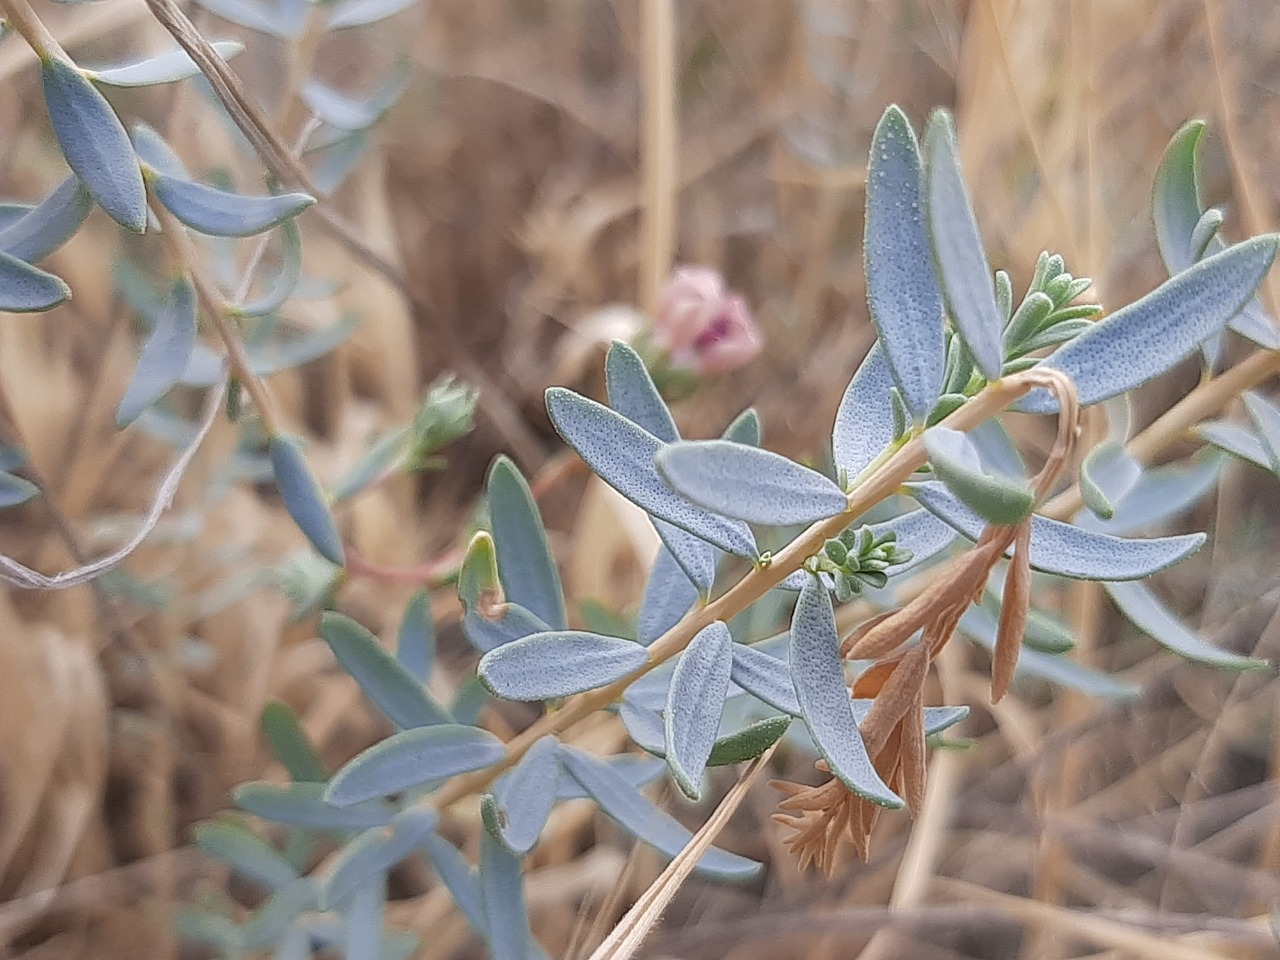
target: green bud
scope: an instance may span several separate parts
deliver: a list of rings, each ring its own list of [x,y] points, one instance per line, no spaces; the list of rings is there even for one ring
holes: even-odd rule
[[[412,424],[412,445],[407,464],[412,471],[428,466],[431,456],[448,444],[470,432],[474,426],[474,414],[479,392],[459,382],[451,375],[445,375],[432,385]]]

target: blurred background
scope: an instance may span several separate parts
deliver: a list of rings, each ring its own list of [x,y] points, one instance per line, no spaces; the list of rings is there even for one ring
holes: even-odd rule
[[[1124,304],[1164,279],[1149,220],[1150,181],[1169,136],[1191,116],[1211,121],[1203,152],[1207,202],[1226,205],[1232,238],[1275,227],[1280,183],[1280,9],[1267,0],[680,0],[677,9],[674,260],[717,267],[748,303],[766,339],[762,354],[734,375],[708,379],[676,411],[686,436],[711,436],[748,403],[760,409],[767,446],[820,459],[839,397],[871,339],[861,271],[863,183],[870,131],[892,101],[920,126],[935,105],[954,110],[970,189],[991,258],[1024,290],[1040,250],[1059,252],[1105,306]],[[404,274],[409,297],[303,218],[306,272],[340,282],[334,296],[303,302],[287,318],[299,332],[323,330],[354,310],[361,322],[334,353],[269,380],[280,409],[324,480],[334,480],[380,429],[406,421],[438,374],[453,371],[483,390],[477,430],[448,449],[447,471],[393,481],[346,510],[343,530],[362,558],[383,568],[447,561],[460,541],[492,455],[509,452],[535,482],[572,599],[633,610],[653,545],[624,509],[568,464],[542,407],[542,388],[556,382],[599,394],[603,346],[629,316],[605,307],[644,304],[641,171],[645,78],[638,0],[427,0],[381,25],[332,35],[315,53],[316,73],[335,88],[363,95],[403,61],[409,86],[332,202],[356,233]],[[722,844],[766,862],[764,877],[745,886],[686,885],[644,957],[1203,958],[1277,956],[1265,917],[1280,896],[1280,808],[1274,675],[1232,675],[1181,662],[1121,625],[1091,586],[1053,597],[1081,641],[1077,658],[1145,685],[1144,699],[1123,706],[1032,686],[991,710],[978,656],[956,649],[943,678],[949,702],[970,702],[969,751],[939,753],[931,770],[931,817],[884,816],[868,863],[845,862],[829,880],[795,871],[769,818],[778,795],[761,783],[728,826]],[[98,585],[54,593],[0,591],[0,958],[199,957],[173,930],[176,903],[252,904],[259,894],[191,845],[192,826],[224,809],[237,782],[277,776],[257,729],[264,703],[285,699],[333,766],[388,732],[271,575],[303,546],[299,534],[252,470],[224,483],[235,430],[222,424],[191,470],[173,512],[125,568]],[[143,430],[116,431],[112,415],[137,356],[132,312],[114,287],[112,262],[147,251],[99,213],[50,263],[76,295],[51,315],[0,318],[0,429],[23,443],[48,495],[0,516],[0,550],[48,572],[117,544],[145,510],[173,449]],[[1163,593],[1216,643],[1261,657],[1278,654],[1275,493],[1263,474],[1236,466],[1187,527],[1214,530],[1212,547],[1159,580]],[[662,867],[585,805],[566,804],[528,864],[533,928],[553,957],[584,956]],[[30,202],[62,179],[30,52],[13,36],[0,43],[0,194]],[[112,94],[117,110],[160,128],[198,174],[222,167],[255,177],[194,83]],[[92,65],[162,48],[169,42],[141,0],[37,7],[78,63]],[[391,919],[424,935],[423,959],[482,955],[426,870],[398,872]],[[293,61],[282,43],[191,8],[206,36],[244,40],[235,69],[271,109]],[[340,608],[388,636],[413,588],[388,577],[353,577],[340,594]],[[474,665],[448,588],[433,594],[445,688]],[[1135,426],[1149,422],[1196,382],[1195,364],[1141,392]],[[604,717],[579,735],[599,753],[624,748],[620,726]],[[490,728],[509,736],[532,714],[502,709]],[[710,812],[667,797],[679,817],[696,825]],[[780,765],[801,777],[809,761],[790,756]]]

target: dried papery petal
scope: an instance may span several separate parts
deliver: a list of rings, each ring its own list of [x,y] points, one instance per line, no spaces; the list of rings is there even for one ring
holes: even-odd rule
[[[902,723],[901,774],[901,788],[902,794],[913,817],[919,816],[923,803],[926,777],[926,738],[924,722],[924,694],[922,688]]]
[[[841,657],[847,659],[851,650],[875,627],[897,614],[898,610],[891,610],[875,615],[861,624],[843,641],[840,651]]]
[[[921,644],[907,652],[876,698],[869,712],[860,725],[867,751],[874,757],[885,749],[891,735],[912,706],[923,687],[929,665],[929,650]]]
[[[1030,522],[1024,522],[1019,528],[1015,543],[1014,553],[1005,585],[993,658],[991,702],[996,703],[1005,695],[1012,680],[1017,663],[1029,611],[1031,572],[1029,559],[1030,539]]]

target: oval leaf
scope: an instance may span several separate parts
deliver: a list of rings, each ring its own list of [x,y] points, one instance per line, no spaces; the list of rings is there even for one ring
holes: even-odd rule
[[[1197,425],[1194,429],[1196,434],[1206,441],[1237,457],[1264,469],[1270,471],[1272,468],[1269,454],[1259,439],[1252,433],[1244,428],[1226,421],[1211,421]]]
[[[6,472],[0,471],[0,509],[20,505],[38,494],[38,488],[29,481]]]
[[[1171,275],[1189,268],[1197,259],[1191,248],[1191,239],[1202,213],[1197,174],[1197,156],[1198,144],[1205,129],[1205,121],[1197,119],[1187,122],[1172,138],[1165,150],[1153,181],[1152,214],[1159,251]]]
[[[963,433],[945,427],[933,427],[926,431],[922,438],[935,474],[960,501],[989,523],[1004,526],[1016,525],[1030,514],[1035,504],[1035,493],[1026,481],[983,471],[976,451]]]
[[[105,212],[124,227],[136,233],[144,232],[146,224],[146,195],[141,172],[126,132],[108,102],[73,64],[56,59],[41,61],[41,78],[50,121],[67,163]]]
[[[321,616],[320,633],[344,669],[358,684],[367,698],[396,725],[403,729],[408,729],[452,722],[450,715],[396,659],[383,647],[372,633],[353,620],[340,614],[327,612]]]
[[[963,178],[958,157],[954,127],[950,116],[945,110],[936,110],[930,119],[925,135],[927,222],[939,279],[949,313],[978,367],[988,380],[1000,379],[1004,358],[1002,343],[1003,316],[996,300],[992,274]]]
[[[1187,659],[1231,670],[1266,670],[1271,666],[1267,660],[1252,658],[1219,649],[1199,637],[1185,626],[1143,583],[1106,584],[1106,589],[1124,616],[1145,633],[1171,651]]]
[[[626,776],[610,765],[578,749],[561,745],[561,761],[564,769],[600,807],[602,811],[629,833],[655,848],[668,857],[676,857],[692,837],[690,832],[639,792]],[[745,858],[713,847],[701,856],[696,869],[704,873],[729,878],[747,878],[757,873],[761,865]]]
[[[921,164],[916,138],[905,115],[895,106],[889,107],[879,121],[872,140],[867,179],[864,251],[869,309],[892,373],[912,414],[922,420],[934,406],[941,392],[945,361],[942,300],[936,283],[921,201]]]
[[[93,203],[91,196],[78,177],[72,175],[38,205],[32,208],[20,218],[0,231],[0,251],[20,260],[34,262],[42,259],[59,248],[74,235],[91,211]]]
[[[1118,536],[1125,536],[1154,528],[1187,511],[1217,486],[1226,458],[1215,451],[1186,463],[1173,463],[1144,471],[1128,493],[1117,502],[1114,516],[1105,522],[1087,511],[1081,511],[1075,519],[1076,524],[1084,528]]]
[[[197,845],[208,853],[226,862],[237,872],[272,890],[286,886],[300,878],[298,872],[287,859],[254,833],[247,829],[224,821],[202,823],[195,828],[194,835]]]
[[[1272,472],[1280,475],[1280,410],[1256,393],[1246,392],[1243,396],[1245,408],[1256,429],[1261,445],[1267,456]]]
[[[271,821],[291,825],[340,830],[363,829],[388,823],[395,811],[390,804],[380,800],[372,800],[340,807],[328,803],[324,798],[325,784],[306,782],[279,784],[262,781],[243,784],[234,791],[233,798],[236,804],[247,812]]]
[[[531,635],[504,645],[485,654],[477,669],[478,675],[491,692],[504,699],[530,701],[557,698],[605,686],[639,669],[648,663],[648,655],[644,647],[632,641],[579,631],[550,631]]]
[[[648,578],[636,622],[637,638],[641,646],[648,646],[678,623],[699,599],[699,592],[665,546],[661,545]]]
[[[533,848],[549,816],[557,795],[560,776],[559,745],[554,737],[544,737],[533,744],[511,772],[499,781],[493,794],[486,796],[494,813],[491,831],[512,852],[521,856]]]
[[[733,641],[727,626],[721,621],[715,621],[698,633],[680,657],[673,674],[664,715],[666,759],[678,786],[690,798],[696,800],[700,798],[702,774],[716,740],[725,699],[729,686]]]
[[[1114,517],[1116,505],[1126,497],[1143,474],[1141,465],[1125,452],[1122,444],[1113,441],[1102,443],[1093,448],[1080,464],[1079,484],[1082,501],[1099,518],[1109,520]]]
[[[325,800],[337,807],[401,792],[406,788],[489,766],[502,760],[506,753],[502,742],[491,734],[474,727],[457,724],[443,724],[404,731],[392,736],[359,754],[336,773],[325,792]]]
[[[1169,370],[1235,316],[1250,300],[1275,259],[1280,237],[1265,235],[1231,246],[1178,274],[1147,295],[1098,322],[1042,362],[1069,375],[1076,384],[1081,404],[1087,405],[1128,391]],[[1016,408],[1029,413],[1055,413],[1057,404],[1046,390],[1035,390],[1022,399]]]
[[[506,597],[528,610],[553,629],[562,630],[568,626],[560,578],[546,538],[545,529],[528,484],[513,463],[503,455],[494,461],[486,484],[499,577]]]
[[[326,28],[332,30],[362,26],[378,22],[410,8],[416,4],[419,0],[342,0],[334,5]]]
[[[268,450],[276,483],[287,510],[295,523],[322,556],[339,567],[345,565],[345,555],[340,536],[322,490],[312,474],[297,442],[291,438],[279,435],[271,438]]]
[[[707,760],[707,767],[731,765],[752,760],[764,752],[785,734],[792,721],[792,716],[775,716],[760,720],[735,733],[717,740]]]
[[[881,345],[878,341],[871,347],[845,391],[836,416],[832,438],[834,460],[842,475],[842,483],[847,487],[894,441],[895,433],[891,391],[894,381]]]
[[[533,960],[536,953],[529,922],[523,886],[523,874],[520,860],[485,831],[480,834],[479,878],[487,925],[487,937],[491,960]]]
[[[396,864],[410,854],[437,825],[440,817],[434,809],[421,807],[410,807],[396,814],[386,825],[366,830],[345,844],[331,860],[323,890],[324,906],[331,908],[346,901],[363,886],[377,882]]]
[[[281,245],[280,250],[280,267],[269,289],[259,298],[238,304],[227,304],[228,313],[242,317],[260,317],[277,311],[296,290],[301,274],[302,253],[300,232],[293,220],[286,220],[280,224]]]
[[[778,526],[808,523],[840,514],[848,506],[846,494],[827,477],[776,453],[723,440],[672,443],[657,451],[656,463],[662,476],[680,494],[716,513],[759,524]]]
[[[155,325],[143,348],[136,368],[117,411],[117,424],[122,430],[179,382],[189,363],[196,344],[197,332],[197,305],[196,292],[190,281],[184,277],[175,281],[163,306],[155,317]]]
[[[802,712],[795,690],[790,667],[787,661],[772,656],[749,645],[735,644],[732,649],[732,662],[731,677],[732,681],[762,701],[792,716],[801,716]]]
[[[401,667],[420,684],[426,684],[429,680],[434,666],[436,638],[428,590],[422,589],[415,593],[406,606],[398,631],[396,657]]]
[[[754,539],[745,523],[719,516],[694,505],[672,491],[662,480],[654,463],[654,457],[662,445],[661,441],[612,410],[564,388],[552,387],[546,391],[547,408],[557,431],[594,471],[614,489],[649,513],[677,526],[735,555],[750,559],[757,555]]]
[[[1032,519],[1030,561],[1033,569],[1075,579],[1117,581],[1141,579],[1174,564],[1198,549],[1205,542],[1205,534],[1198,534],[1146,539],[1129,539],[1091,531],[1035,514]],[[912,484],[913,495],[928,509],[971,540],[977,540],[985,525],[984,520],[966,507],[939,483]]]
[[[199,68],[183,48],[175,48],[163,53],[133,62],[89,69],[84,71],[94,82],[120,87],[138,87],[172,82],[195,76],[200,73]],[[245,50],[243,43],[232,40],[210,41],[210,46],[226,61]]]
[[[800,592],[793,615],[790,637],[790,660],[792,679],[803,718],[815,745],[835,776],[851,790],[868,801],[890,808],[900,808],[904,803],[881,779],[867,753],[854,717],[849,689],[845,684],[839,649],[840,644],[829,592],[815,576]]]
[[[655,517],[650,517],[664,547],[671,555],[686,577],[694,586],[699,597],[708,597],[713,589],[717,566],[721,551],[713,545],[681,528]]]
[[[670,443],[681,439],[678,430],[669,408],[663,399],[639,354],[626,343],[616,340],[611,343],[606,358],[606,385],[610,407],[663,442]]]
[[[0,251],[0,311],[19,313],[45,311],[71,298],[71,291],[65,282],[56,276]]]
[[[246,196],[225,191],[192,181],[156,173],[154,181],[155,196],[177,219],[190,228],[202,234],[224,237],[243,237],[260,233],[298,214],[314,203],[314,198],[302,193],[291,193],[268,196]]]
[[[1015,671],[1015,678],[1034,677],[1102,699],[1121,701],[1133,700],[1141,696],[1140,687],[1081,665],[1061,656],[1046,654],[1025,647],[1020,653]],[[959,628],[979,645],[990,652],[994,650],[997,627],[997,621],[983,609],[971,606],[960,619]]]

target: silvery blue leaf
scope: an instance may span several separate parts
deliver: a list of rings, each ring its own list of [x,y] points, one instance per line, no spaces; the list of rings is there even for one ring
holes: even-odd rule
[[[474,727],[457,724],[443,724],[402,731],[365,750],[341,768],[331,780],[325,792],[325,800],[336,806],[345,806],[366,800],[398,793],[407,788],[489,766],[502,760],[505,755],[504,744],[491,734]]]
[[[528,610],[553,629],[562,630],[568,626],[561,583],[538,509],[524,477],[508,458],[501,456],[492,463],[487,482],[487,491],[500,580],[506,597]]]
[[[1197,260],[1191,248],[1191,238],[1203,211],[1198,185],[1197,164],[1197,148],[1205,127],[1204,120],[1191,120],[1176,133],[1167,146],[1153,181],[1152,214],[1159,249],[1168,271],[1173,274],[1183,271]]]
[[[21,203],[5,202],[0,202],[0,231],[8,228],[34,209],[34,205]]]
[[[333,5],[327,29],[332,30],[362,26],[378,22],[414,6],[418,0],[341,0]]]
[[[453,844],[435,834],[431,834],[423,839],[421,846],[440,879],[460,911],[477,933],[487,936],[488,926],[478,873],[462,856]]]
[[[672,443],[658,450],[655,461],[662,476],[678,493],[718,514],[754,523],[777,526],[808,523],[836,515],[848,507],[846,495],[837,485],[821,474],[776,453],[723,440]]]
[[[1127,539],[1095,532],[1035,514],[1032,518],[1030,561],[1034,569],[1070,578],[1111,581],[1140,579],[1174,564],[1199,548],[1205,541],[1204,533],[1146,539]],[[912,484],[912,493],[925,507],[970,539],[977,540],[986,522],[962,504],[938,482]]]
[[[954,127],[950,115],[944,110],[936,110],[931,117],[924,137],[927,216],[929,234],[939,278],[950,316],[979,368],[986,378],[993,381],[1000,378],[1004,357],[1002,343],[1003,317],[996,300],[992,274],[963,178],[958,156]]]
[[[666,770],[665,760],[655,757],[624,754],[607,758],[603,762],[610,767],[632,787],[637,790],[658,779]],[[591,797],[574,777],[561,775],[556,800],[564,801]],[[659,738],[662,736],[660,719],[658,720]],[[657,744],[662,748],[661,738]]]
[[[1123,444],[1113,441],[1107,441],[1094,447],[1083,459],[1079,473],[1079,486],[1082,499],[1091,512],[1105,520],[1113,519],[1116,505],[1128,495],[1143,474],[1142,466],[1124,450]]]
[[[654,464],[654,456],[662,445],[661,441],[610,409],[563,388],[551,387],[546,392],[547,409],[558,432],[596,473],[625,497],[649,513],[684,529],[732,554],[750,559],[758,555],[754,539],[746,524],[719,516],[700,508],[674,493],[661,479]]]
[[[618,715],[631,739],[643,750],[658,757],[665,757],[667,752],[665,728],[663,717],[657,712],[630,698],[624,698],[619,708]]]
[[[735,643],[731,651],[732,659],[731,680],[749,693],[768,704],[792,716],[802,716],[801,708],[795,692],[790,667],[786,660],[779,659],[748,645]]]
[[[1216,487],[1226,458],[1217,453],[1185,463],[1173,463],[1144,471],[1132,488],[1117,504],[1112,519],[1103,521],[1087,511],[1081,511],[1073,521],[1083,528],[1117,536],[1125,536],[1149,530],[1186,511]]]
[[[163,53],[133,62],[85,69],[87,76],[95,82],[118,87],[136,87],[167,83],[189,78],[200,73],[199,67],[182,48],[175,48]],[[229,60],[244,50],[244,44],[233,40],[210,41],[210,45],[225,60]]]
[[[1257,393],[1250,391],[1242,395],[1246,410],[1254,426],[1273,473],[1280,474],[1280,410]]]
[[[895,384],[881,345],[878,340],[870,349],[844,393],[836,416],[833,433],[833,451],[835,463],[845,474],[850,482],[865,470],[894,440],[894,422],[890,390]]]
[[[293,220],[286,220],[280,224],[281,247],[280,252],[280,267],[270,287],[261,297],[238,304],[228,304],[228,312],[241,317],[258,317],[273,313],[281,307],[296,290],[301,274],[302,253],[300,232]]]
[[[290,193],[266,196],[247,196],[225,191],[199,183],[156,173],[153,185],[155,196],[179,221],[199,233],[223,237],[244,237],[260,233],[300,213],[316,201],[304,193]]]
[[[201,849],[226,862],[238,873],[255,881],[269,890],[281,888],[299,879],[299,873],[288,860],[265,841],[246,828],[224,821],[213,821],[198,825],[194,832],[196,843]]]
[[[20,313],[48,310],[70,298],[71,292],[66,283],[56,276],[0,251],[0,311]]]
[[[187,367],[195,347],[197,334],[197,303],[195,289],[186,277],[175,280],[164,305],[155,318],[155,325],[143,348],[136,368],[118,408],[116,416],[117,426],[122,429],[132,423],[146,409],[162,397],[178,383]]]
[[[792,620],[790,635],[790,662],[793,683],[803,718],[816,747],[836,777],[856,794],[874,803],[891,808],[900,808],[904,803],[881,779],[868,755],[853,715],[849,690],[845,683],[839,651],[840,642],[829,592],[815,576],[800,593]]]
[[[1042,365],[1064,372],[1075,382],[1081,403],[1087,405],[1128,391],[1169,370],[1212,334],[1220,330],[1251,298],[1275,259],[1279,237],[1264,235],[1236,244],[1175,275],[1146,296],[1108,316],[1051,355]],[[1057,403],[1045,390],[1036,390],[1024,397],[1015,409],[1036,413],[1053,413]]]
[[[398,631],[396,657],[402,668],[419,683],[424,685],[430,680],[435,658],[436,636],[428,592],[425,588],[415,593],[406,606]]]
[[[678,441],[680,437],[674,418],[653,381],[642,359],[634,349],[624,342],[615,340],[611,343],[606,358],[606,385],[610,407],[663,442],[668,443]]]
[[[311,740],[303,728],[296,712],[281,700],[271,700],[263,709],[260,716],[260,727],[273,755],[284,767],[293,781],[322,783],[328,780],[328,773]]]
[[[550,628],[542,620],[517,604],[508,602],[503,605],[492,619],[471,608],[467,609],[462,624],[464,634],[473,647],[485,654],[503,645],[532,635],[545,632]]]
[[[486,831],[480,831],[479,877],[487,924],[487,937],[491,960],[532,960],[535,956],[524,893],[521,861]]]
[[[627,778],[612,766],[581,750],[561,744],[562,767],[591,796],[605,813],[625,830],[669,857],[677,856],[693,836],[690,832],[639,792]],[[732,879],[743,879],[755,875],[761,867],[758,863],[716,848],[706,850],[696,866],[701,873]]]
[[[1015,672],[1016,678],[1033,677],[1076,690],[1101,699],[1124,701],[1136,699],[1142,695],[1140,687],[1081,665],[1062,656],[1046,654],[1024,647],[1020,652]],[[989,651],[994,651],[997,622],[988,612],[979,607],[970,607],[961,618],[958,628],[980,646]]]
[[[409,855],[439,823],[439,814],[429,807],[411,806],[398,813],[385,825],[367,829],[346,843],[330,862],[322,893],[324,906],[331,908],[344,902],[362,887],[381,878],[394,865]]]
[[[274,892],[263,905],[257,908],[243,926],[244,946],[246,950],[262,950],[284,939],[300,914],[319,910],[319,891],[316,883],[310,876],[304,876]],[[310,960],[308,943],[302,960]]]
[[[24,479],[0,470],[0,508],[6,508],[16,506],[27,501],[39,493],[38,487]]]
[[[421,683],[411,674],[383,647],[372,633],[348,617],[332,612],[326,612],[321,616],[320,633],[346,672],[354,679],[370,702],[402,730],[453,722],[447,710],[432,697]]]
[[[1018,524],[1030,514],[1035,504],[1035,493],[1025,478],[1012,478],[999,474],[987,473],[983,468],[977,451],[963,432],[936,425],[925,431],[922,438],[935,474],[958,500],[989,523],[1000,525]]]
[[[302,86],[301,97],[319,119],[340,130],[355,131],[366,129],[376,123],[396,102],[408,86],[411,76],[411,69],[408,60],[402,60],[395,68],[386,82],[371,95],[363,99],[354,99],[314,79],[309,80]]]
[[[491,692],[504,699],[531,701],[558,698],[608,685],[648,664],[648,655],[644,647],[633,641],[579,631],[551,631],[531,635],[496,648],[485,654],[477,669],[478,675]]]
[[[985,421],[972,429],[967,434],[971,443],[977,451],[983,467],[989,471],[1013,478],[1024,478],[1028,475],[1025,464],[1012,440],[998,419],[993,418]]]
[[[0,444],[0,470],[5,471],[11,471],[19,468],[28,461],[25,454],[19,447]]]
[[[913,415],[922,420],[934,406],[941,392],[945,360],[942,299],[936,283],[921,197],[921,161],[915,135],[905,115],[894,105],[885,110],[873,137],[867,176],[864,254],[870,312],[895,381]]]
[[[269,6],[256,0],[200,0],[200,6],[225,20],[267,35],[283,39],[292,36],[295,25],[291,19],[286,21],[275,16],[274,4]]]
[[[306,151],[305,155],[316,162],[312,163],[311,179],[322,196],[329,196],[337,190],[363,157],[373,141],[368,130],[351,132],[338,131],[342,134],[338,139]]]
[[[178,179],[190,179],[181,160],[160,134],[147,124],[139,123],[134,126],[132,139],[134,150],[141,161],[154,170],[166,176]]]
[[[0,251],[20,260],[34,262],[42,259],[61,247],[77,231],[92,209],[92,197],[77,176],[71,176],[56,188],[46,199],[0,231]]]
[[[354,889],[344,914],[345,928],[343,932],[344,960],[383,960],[384,949],[389,945],[385,923],[386,901],[386,878],[380,875],[369,878],[369,882]],[[409,953],[416,952],[416,948]]]
[[[677,784],[685,795],[694,800],[700,798],[702,773],[716,739],[724,703],[729,686],[733,641],[727,626],[721,621],[715,621],[698,633],[680,657],[672,677],[664,718],[666,758]]]
[[[263,782],[251,782],[239,786],[233,793],[234,802],[244,810],[262,818],[280,823],[324,829],[349,830],[380,826],[390,821],[395,811],[391,804],[381,800],[373,800],[341,807],[330,804],[324,800],[325,783],[298,782],[286,784]]]
[[[1197,425],[1194,430],[1201,438],[1237,457],[1269,471],[1272,469],[1269,454],[1258,437],[1248,430],[1230,422],[1221,420],[1207,422]]]
[[[333,324],[284,340],[279,340],[260,345],[250,345],[246,350],[250,368],[257,376],[266,377],[281,371],[298,367],[331,353],[346,340],[359,324],[358,315],[348,314]]]
[[[651,521],[662,542],[664,549],[668,551],[685,576],[692,584],[698,597],[709,597],[714,585],[717,565],[721,552],[717,547],[679,527],[655,517],[650,517]]]
[[[924,714],[924,725],[926,736],[942,732],[960,722],[968,716],[970,709],[966,706],[926,708]],[[852,708],[855,721],[860,725],[865,719],[874,704],[874,699],[859,698],[852,701]]]
[[[472,674],[460,684],[450,704],[450,711],[456,722],[474,725],[478,725],[480,714],[491,699],[490,695],[476,676]]]
[[[146,195],[141,173],[125,130],[106,99],[73,64],[53,58],[41,61],[41,77],[50,121],[67,163],[105,212],[124,227],[136,233],[143,233],[146,225]]]
[[[286,509],[298,527],[323,557],[338,566],[345,565],[345,555],[342,541],[322,490],[312,473],[296,440],[281,435],[271,438],[268,448],[274,477]]]
[[[646,647],[680,621],[699,599],[699,592],[665,546],[660,546],[648,578],[636,622],[637,638],[640,644]]]
[[[1172,275],[1187,269],[1204,256],[1220,252],[1226,245],[1220,236],[1212,236],[1202,249],[1196,241],[1199,226],[1205,213],[1199,187],[1198,147],[1205,128],[1204,120],[1191,120],[1174,135],[1166,149],[1153,183],[1152,214],[1159,248],[1167,270]],[[1280,346],[1280,334],[1254,298],[1227,324],[1237,332],[1269,350]]]
[[[534,743],[511,771],[496,783],[493,793],[483,799],[494,811],[493,824],[486,814],[486,825],[515,855],[522,856],[534,847],[555,802],[561,774],[558,743],[554,737],[544,737]]]
[[[741,444],[753,446],[760,446],[762,438],[762,430],[759,413],[752,407],[745,410],[726,427],[722,435],[722,439]]]
[[[1154,640],[1183,658],[1231,670],[1264,670],[1270,667],[1268,660],[1256,659],[1222,650],[1205,641],[1185,626],[1155,595],[1143,582],[1133,582],[1118,584],[1105,584],[1107,591],[1125,617]]]

